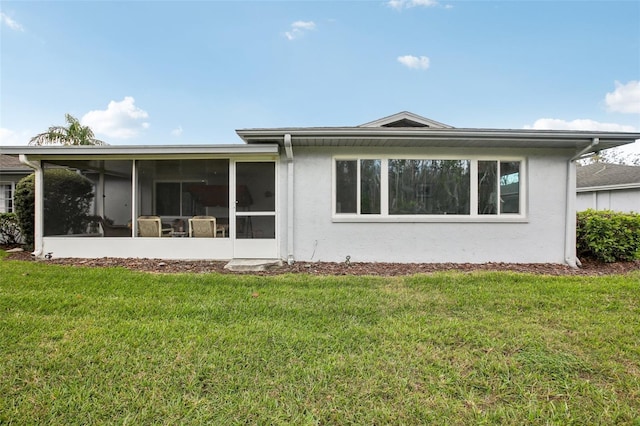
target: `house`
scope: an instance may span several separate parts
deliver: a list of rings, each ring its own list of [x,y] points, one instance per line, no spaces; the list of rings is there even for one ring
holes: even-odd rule
[[[56,257],[120,257],[198,259],[283,259],[293,261],[426,262],[527,262],[575,264],[575,160],[593,152],[626,144],[640,138],[638,133],[477,129],[456,128],[405,111],[355,127],[325,127],[246,129],[236,131],[245,144],[170,146],[36,146],[3,148],[4,153],[17,156],[36,171],[36,203],[35,256],[51,253]],[[65,166],[88,177],[95,185],[95,215],[111,219],[116,226],[132,228],[126,237],[111,237],[98,227],[82,233],[51,234],[47,232],[47,204],[43,194],[46,169]],[[187,229],[195,216],[204,216],[213,230],[209,238],[195,238]]]
[[[640,166],[625,165],[602,163],[595,163],[577,167],[577,192],[576,207],[579,212],[588,209],[605,210],[612,210],[624,212],[640,212]]]
[[[0,213],[9,213],[14,212],[14,201],[15,187],[19,180],[33,172],[31,168],[21,163],[18,158],[12,156],[0,154]]]

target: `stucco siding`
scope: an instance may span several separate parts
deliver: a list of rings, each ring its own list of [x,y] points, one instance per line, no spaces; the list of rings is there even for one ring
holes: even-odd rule
[[[532,150],[526,154],[527,215],[525,221],[514,223],[465,222],[375,223],[345,223],[332,220],[332,162],[335,151],[319,148],[300,148],[295,151],[294,256],[297,261],[326,261],[339,262],[350,256],[351,261],[422,262],[545,262],[564,263],[564,253],[567,157],[561,154],[553,156]],[[523,156],[522,152],[494,150],[490,153],[485,150],[474,152],[467,150],[456,153],[470,155]],[[363,151],[343,150],[340,154],[349,155],[390,154],[389,150],[378,149]],[[406,149],[399,153],[395,149],[392,155],[442,155],[442,151],[427,152]]]

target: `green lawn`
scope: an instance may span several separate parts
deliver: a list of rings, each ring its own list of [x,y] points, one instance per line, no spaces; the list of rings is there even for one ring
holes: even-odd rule
[[[0,424],[309,424],[640,424],[640,275],[597,277],[548,277],[502,273],[452,273],[393,278],[288,276],[270,277],[222,275],[154,275],[118,269],[75,268],[0,259]]]

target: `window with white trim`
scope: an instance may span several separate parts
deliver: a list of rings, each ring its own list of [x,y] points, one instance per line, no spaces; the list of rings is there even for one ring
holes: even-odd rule
[[[199,185],[201,181],[155,181],[155,214],[163,216],[182,216],[205,215],[205,208],[191,192],[191,187]]]
[[[447,216],[487,220],[491,217],[523,217],[523,191],[522,178],[524,159],[499,159],[401,158],[334,158],[334,213],[336,218],[363,217],[372,219],[389,217],[404,218],[435,218]]]
[[[0,182],[0,213],[12,213],[14,210],[14,201],[15,183],[11,182]]]

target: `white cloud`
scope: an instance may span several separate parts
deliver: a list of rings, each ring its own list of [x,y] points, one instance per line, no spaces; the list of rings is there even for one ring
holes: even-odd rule
[[[315,29],[316,25],[313,21],[297,21],[292,24],[292,28],[297,28],[305,30],[311,30]]]
[[[439,6],[439,2],[435,0],[389,0],[387,3],[388,6],[394,9],[399,10],[416,7],[432,7]]]
[[[5,128],[0,128],[0,146],[12,146],[27,145],[32,135],[27,131],[18,132]]]
[[[291,30],[286,32],[285,33],[285,37],[289,40],[293,40],[301,36],[308,31],[315,30],[317,25],[312,21],[296,21],[291,24]]]
[[[637,131],[635,127],[630,125],[624,125],[613,123],[604,123],[588,119],[578,119],[570,121],[566,121],[561,119],[546,118],[542,118],[535,121],[533,125],[528,125],[524,126],[524,129],[544,130],[573,130],[596,131],[632,132]]]
[[[106,110],[98,110],[90,111],[81,118],[81,124],[89,126],[97,134],[103,134],[115,138],[120,138],[124,139],[136,136],[141,130],[149,128],[149,122],[143,121],[149,117],[147,112],[139,108],[134,105],[135,101],[133,97],[128,96],[119,102],[113,101],[109,102]]]
[[[615,83],[616,89],[612,92],[606,94],[605,101],[608,110],[613,112],[630,113],[640,114],[640,81],[630,81],[626,84],[622,84],[617,81]]]
[[[420,69],[425,70],[429,68],[430,64],[430,59],[424,55],[419,57],[410,55],[406,55],[404,56],[399,56],[397,59],[400,63],[411,69]]]
[[[171,135],[178,137],[182,135],[183,131],[183,129],[181,125],[179,125],[175,130],[174,128],[171,132]]]
[[[1,22],[6,25],[12,30],[24,32],[24,30],[23,26],[4,13],[0,11],[0,22]]]

